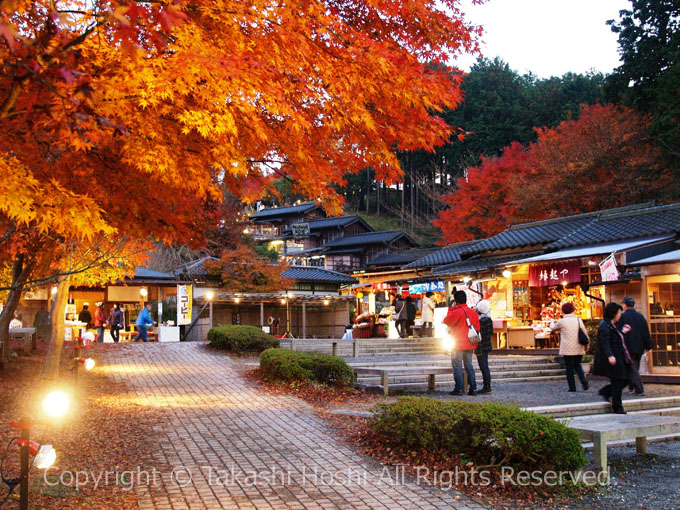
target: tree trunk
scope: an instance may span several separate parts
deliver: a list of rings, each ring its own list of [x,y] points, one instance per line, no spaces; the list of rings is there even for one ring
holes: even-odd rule
[[[411,158],[409,158],[409,170],[410,202],[410,234],[412,235],[414,234],[415,206],[415,198],[414,173]]]
[[[380,217],[380,191],[382,183],[378,181],[376,181],[376,215]]]
[[[65,334],[64,313],[68,299],[70,287],[70,278],[67,278],[59,283],[57,292],[52,301],[50,313],[51,329],[51,334],[46,358],[41,371],[41,376],[43,379],[54,380],[58,379],[63,346]]]
[[[4,355],[4,359],[0,359],[0,362],[4,362],[8,357],[10,352],[9,347],[9,324],[13,317],[19,303],[22,292],[21,290],[10,290],[6,303],[0,315],[0,341],[4,347],[3,351]],[[12,287],[19,287],[26,282],[31,271],[32,267],[30,263],[24,263],[25,259],[24,254],[20,254],[15,257],[12,272]]]
[[[371,181],[370,172],[370,168],[367,168],[366,171],[367,175],[367,179],[366,183],[367,187],[366,192],[366,200],[365,209],[367,215],[370,211],[369,206],[370,208],[370,187]]]

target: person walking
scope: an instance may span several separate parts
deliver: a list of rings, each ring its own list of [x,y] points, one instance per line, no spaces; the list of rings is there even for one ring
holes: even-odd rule
[[[119,342],[120,337],[120,333],[119,333],[123,326],[124,319],[122,310],[120,308],[120,303],[115,303],[111,311],[108,321],[111,331],[111,335],[114,342]]]
[[[635,369],[639,374],[641,358],[645,352],[649,352],[652,348],[652,340],[648,324],[644,316],[635,310],[635,301],[631,296],[626,296],[623,301],[623,310],[620,321],[621,329],[625,325],[629,326],[630,330],[624,334],[624,340]],[[630,391],[639,396],[644,395],[644,387],[639,377],[633,380],[629,386]]]
[[[78,316],[78,321],[86,324],[86,328],[90,328],[92,321],[92,316],[90,311],[89,310],[89,306],[86,304],[84,304],[82,309]]]
[[[147,326],[154,324],[150,314],[152,307],[150,303],[142,309],[136,320],[135,325],[135,329],[137,330],[137,334],[133,339],[136,343],[141,338],[143,342],[147,342],[147,332],[148,334]]]
[[[105,314],[103,308],[103,302],[97,302],[96,305],[97,307],[95,311],[94,321],[94,325],[97,330],[97,343],[104,343],[104,336],[105,326],[107,322]]]
[[[550,329],[554,331],[560,330],[560,345],[559,354],[563,357],[565,365],[569,392],[576,392],[574,373],[576,373],[582,386],[584,391],[588,390],[589,386],[586,376],[581,365],[582,358],[586,351],[586,347],[578,342],[579,330],[587,335],[588,333],[582,320],[574,314],[575,306],[570,302],[565,302],[561,308],[564,316],[556,322],[551,321],[550,325]]]
[[[406,323],[402,326],[402,330],[404,330],[404,337],[409,336],[412,330],[411,329],[415,322],[416,313],[416,309],[415,305],[411,296],[407,296],[405,300]]]
[[[488,361],[488,356],[492,349],[493,321],[490,316],[490,302],[484,299],[479,301],[475,307],[479,317],[481,341],[476,345],[475,352],[483,379],[483,389],[476,391],[480,394],[491,393],[491,376]]]
[[[471,344],[468,338],[468,321],[478,332],[480,328],[480,322],[477,313],[467,306],[467,294],[462,291],[455,291],[454,296],[454,301],[443,321],[449,329],[449,333],[453,340],[452,363],[455,385],[451,395],[460,395],[464,394],[463,381],[463,364],[468,375],[469,395],[473,396],[477,394],[475,372],[472,363],[472,354],[476,347]]]
[[[422,322],[421,337],[425,336],[432,337],[433,335],[433,326],[434,310],[436,306],[436,302],[432,299],[433,293],[428,291],[422,301],[422,307],[421,314]]]
[[[406,313],[405,302],[400,295],[395,296],[393,305],[395,310],[394,318],[396,331],[400,338],[405,338],[405,334],[403,330],[404,325],[406,320]]]
[[[607,401],[611,401],[613,412],[617,414],[626,414],[622,404],[622,391],[628,382],[626,365],[632,363],[626,349],[623,334],[616,325],[621,316],[622,307],[617,303],[608,303],[604,311],[604,318],[601,322],[598,329],[598,342],[591,374],[609,378],[610,383],[602,388],[598,393]]]

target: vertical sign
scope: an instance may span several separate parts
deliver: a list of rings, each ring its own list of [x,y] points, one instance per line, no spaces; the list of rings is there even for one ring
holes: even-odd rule
[[[609,256],[599,263],[599,269],[600,267],[602,281],[617,281],[619,278],[619,272],[617,268],[616,260],[613,253]]]
[[[177,285],[177,325],[189,325],[192,321],[192,297],[193,299],[192,285]]]

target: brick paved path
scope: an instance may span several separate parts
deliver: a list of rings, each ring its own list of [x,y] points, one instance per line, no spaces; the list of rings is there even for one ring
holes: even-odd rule
[[[309,406],[295,398],[265,394],[249,387],[239,376],[229,358],[209,351],[200,343],[166,344],[148,343],[132,345],[106,355],[107,372],[126,384],[131,397],[144,406],[155,406],[163,415],[162,425],[156,427],[148,440],[159,443],[153,463],[161,473],[155,485],[137,488],[140,509],[278,509],[441,509],[482,510],[482,506],[455,492],[429,488],[408,480],[397,484],[394,468],[384,471],[381,465],[357,454],[342,443]]]

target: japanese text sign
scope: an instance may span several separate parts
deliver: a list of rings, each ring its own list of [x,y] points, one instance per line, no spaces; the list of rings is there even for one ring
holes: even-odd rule
[[[177,285],[177,325],[187,325],[192,323],[192,304],[193,298],[192,285]]]
[[[409,294],[421,294],[429,292],[442,292],[446,290],[444,281],[433,281],[424,283],[410,284],[409,287]]]
[[[581,283],[580,264],[579,260],[572,260],[570,261],[559,261],[549,264],[535,265],[531,265],[529,269],[529,286],[534,287],[558,285],[564,282],[571,283]]]
[[[619,272],[616,264],[616,260],[613,254],[612,254],[599,263],[602,281],[617,281],[619,278]]]

